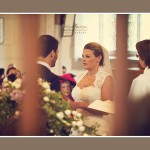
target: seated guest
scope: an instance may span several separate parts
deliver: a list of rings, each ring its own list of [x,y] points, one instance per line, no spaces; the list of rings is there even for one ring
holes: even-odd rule
[[[70,73],[66,73],[68,74],[65,74],[61,76],[59,76],[60,80],[60,81],[64,81],[65,80],[69,81],[71,86],[71,90],[76,86],[76,82],[74,78],[76,76]]]
[[[18,78],[22,78],[22,73],[21,75],[20,69],[19,71],[16,67],[12,66],[13,67],[9,67],[6,72],[6,77],[7,75],[8,80],[13,82]]]
[[[145,40],[138,42],[136,45],[137,53],[138,51],[137,57],[139,58],[139,62],[142,68],[144,68],[144,73],[140,75],[136,78],[133,81],[131,85],[131,87],[129,93],[129,98],[134,100],[137,101],[143,98],[144,97],[146,97],[149,93],[150,95],[150,83],[149,85],[150,81],[150,40]]]
[[[71,83],[69,81],[65,80],[61,82],[60,86],[60,90],[63,98],[66,100],[74,101],[71,95],[72,90],[71,85]]]
[[[6,77],[7,75],[8,80],[14,82],[17,78],[16,74],[17,76],[17,71],[16,67],[9,67],[6,72]]]
[[[17,70],[16,67],[11,67],[9,68],[8,68],[6,72],[6,76],[8,76],[12,74],[16,74],[15,75],[17,74]]]

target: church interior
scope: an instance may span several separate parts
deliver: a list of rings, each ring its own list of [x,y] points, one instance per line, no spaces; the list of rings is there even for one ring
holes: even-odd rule
[[[25,99],[26,101],[23,106],[24,113],[23,114],[23,118],[17,125],[17,132],[13,135],[39,135],[37,125],[39,122],[38,109],[34,107],[36,102],[33,100],[37,99],[37,93],[36,80],[34,74],[37,71],[35,65],[37,54],[35,44],[36,46],[36,39],[42,35],[52,35],[59,41],[58,56],[55,66],[51,68],[53,73],[59,76],[68,73],[72,74],[75,80],[77,75],[84,70],[82,64],[82,52],[85,44],[89,42],[97,42],[107,50],[111,67],[112,73],[115,83],[115,96],[114,100],[116,105],[116,110],[113,136],[122,135],[120,136],[132,135],[129,130],[127,124],[129,124],[133,121],[131,128],[137,123],[137,120],[131,121],[128,115],[129,111],[132,113],[128,106],[127,98],[133,79],[143,73],[144,69],[140,66],[137,55],[136,44],[138,42],[146,39],[150,39],[149,33],[150,19],[150,14],[138,14],[134,13],[128,14],[106,13],[73,13],[59,14],[55,13],[43,14],[4,14],[0,14],[0,68],[6,72],[10,65],[19,70],[21,74],[26,76],[26,92]],[[141,126],[146,126],[147,131],[140,132],[137,126],[138,134],[150,134],[150,129],[143,123]],[[138,117],[135,113],[133,117]],[[30,123],[32,119],[32,126]],[[150,105],[148,110],[150,110]],[[145,117],[147,117],[145,112]]]

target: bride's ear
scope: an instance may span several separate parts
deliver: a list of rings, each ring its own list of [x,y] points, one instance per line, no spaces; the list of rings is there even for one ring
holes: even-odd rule
[[[100,54],[97,58],[98,62],[100,62],[102,58],[102,56]]]

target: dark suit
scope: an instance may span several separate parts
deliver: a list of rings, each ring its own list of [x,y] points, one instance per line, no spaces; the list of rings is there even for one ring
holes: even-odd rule
[[[40,64],[38,64],[39,74],[40,77],[46,81],[52,84],[50,86],[52,91],[53,90],[54,90],[58,92],[59,90],[60,92],[60,86],[59,77],[53,73],[46,67]]]

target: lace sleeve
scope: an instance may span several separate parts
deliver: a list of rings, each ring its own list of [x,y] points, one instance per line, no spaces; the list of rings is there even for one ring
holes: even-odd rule
[[[96,75],[96,79],[94,85],[99,88],[101,88],[107,76],[111,76],[109,73],[105,72],[105,70],[101,67],[100,67]]]

